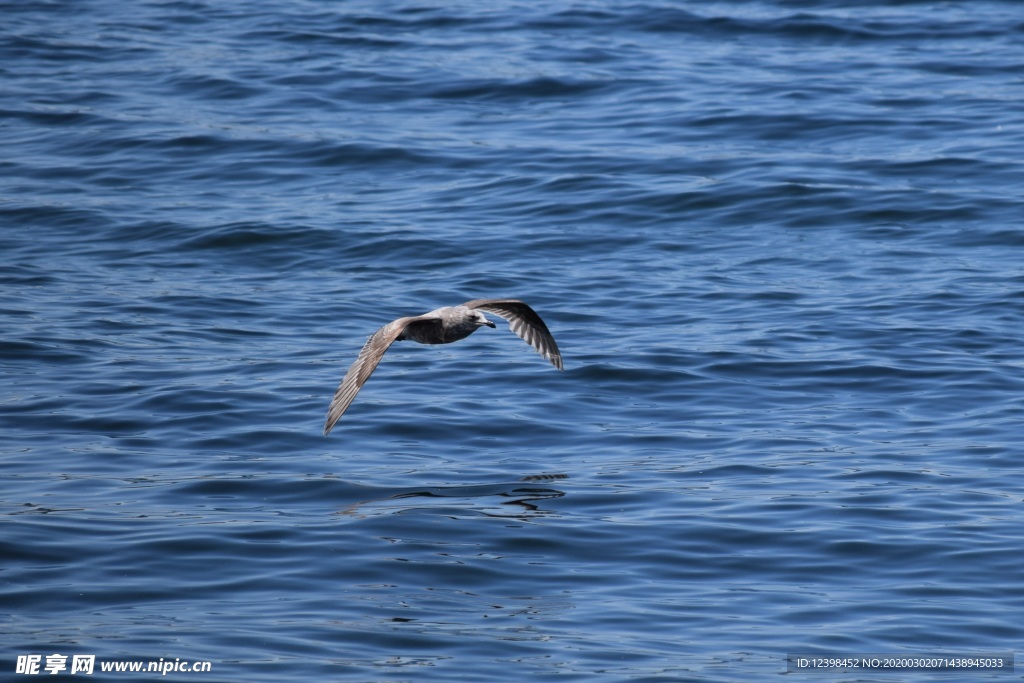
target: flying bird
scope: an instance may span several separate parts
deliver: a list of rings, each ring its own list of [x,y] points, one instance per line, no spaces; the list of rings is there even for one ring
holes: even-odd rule
[[[328,434],[352,402],[394,341],[410,340],[424,344],[445,344],[464,339],[481,327],[496,327],[481,311],[493,313],[508,321],[510,329],[558,369],[563,370],[562,359],[555,340],[539,315],[527,303],[514,299],[476,299],[457,306],[442,307],[421,315],[399,318],[383,326],[370,336],[341,382],[329,406],[324,427],[324,436]]]

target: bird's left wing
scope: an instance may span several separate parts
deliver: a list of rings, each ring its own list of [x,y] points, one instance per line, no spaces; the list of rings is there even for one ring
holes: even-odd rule
[[[359,391],[378,365],[384,354],[392,344],[410,324],[429,324],[440,325],[440,320],[435,318],[428,319],[423,316],[413,316],[400,318],[385,325],[368,338],[357,358],[350,367],[338,387],[330,404],[324,427],[324,435],[326,436],[350,405]]]

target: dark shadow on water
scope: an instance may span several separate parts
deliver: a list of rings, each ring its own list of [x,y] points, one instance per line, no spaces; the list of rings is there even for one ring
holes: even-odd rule
[[[517,481],[491,484],[460,485],[431,487],[389,488],[376,489],[377,495],[351,504],[335,514],[359,517],[366,517],[382,513],[399,514],[412,511],[428,511],[451,516],[471,514],[495,517],[512,517],[521,519],[557,514],[542,507],[541,501],[563,497],[566,493],[558,489],[542,486],[544,482],[568,479],[567,474],[540,474],[524,477]]]

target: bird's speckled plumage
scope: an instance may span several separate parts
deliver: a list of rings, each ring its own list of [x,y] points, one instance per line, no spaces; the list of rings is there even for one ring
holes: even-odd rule
[[[480,311],[485,311],[496,314],[509,322],[510,329],[559,369],[563,369],[562,359],[555,340],[539,315],[527,303],[514,299],[476,299],[457,306],[439,308],[419,316],[402,317],[383,326],[371,335],[342,380],[330,404],[324,427],[324,435],[328,434],[353,401],[356,395],[375,369],[386,351],[395,341],[410,340],[426,344],[445,344],[463,339],[482,326],[496,327]]]

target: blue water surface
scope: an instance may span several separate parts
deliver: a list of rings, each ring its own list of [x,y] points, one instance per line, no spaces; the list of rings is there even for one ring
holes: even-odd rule
[[[1024,643],[1024,200],[1024,14],[1014,1],[472,2],[57,0],[0,3],[0,473],[0,670],[12,678],[27,655],[95,655],[95,680],[282,681],[736,681],[779,680],[789,653],[1010,654]],[[389,320],[480,297],[520,297],[539,311],[560,345],[567,369],[559,373],[499,323],[453,346],[395,345],[329,438],[320,433],[329,399],[368,335]],[[210,671],[135,675],[100,672],[101,661],[209,661]],[[947,680],[934,672],[849,672],[829,680]],[[1021,673],[968,672],[960,680],[1011,680]]]

